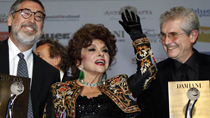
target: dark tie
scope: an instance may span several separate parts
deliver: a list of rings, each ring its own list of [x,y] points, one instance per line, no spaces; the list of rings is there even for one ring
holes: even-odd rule
[[[28,77],[28,71],[26,62],[24,58],[24,54],[20,53],[18,55],[20,59],[19,59],[17,71],[17,76],[24,77]],[[33,118],[32,101],[31,103],[31,94],[30,93],[32,92],[29,92],[29,98],[28,109],[27,118]]]
[[[19,59],[17,71],[17,76],[24,77],[28,77],[28,71],[26,62],[24,58],[24,54],[20,53],[18,55],[20,59]]]

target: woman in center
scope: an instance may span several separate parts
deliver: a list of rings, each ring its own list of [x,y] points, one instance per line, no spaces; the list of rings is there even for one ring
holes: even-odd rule
[[[135,116],[140,113],[140,109],[137,104],[136,99],[141,93],[145,89],[150,85],[151,81],[155,79],[155,76],[157,72],[155,63],[151,49],[149,41],[142,32],[140,23],[139,19],[136,21],[124,21],[127,19],[120,21],[126,31],[131,35],[130,30],[140,30],[141,32],[140,34],[136,33],[141,37],[138,39],[132,38],[135,51],[135,55],[137,62],[137,72],[130,77],[125,74],[115,75],[117,76],[107,79],[106,71],[112,63],[117,52],[116,41],[115,37],[104,25],[100,24],[86,24],[77,31],[69,42],[68,47],[68,55],[70,60],[70,64],[72,75],[72,80],[64,82],[57,83],[52,85],[52,96],[50,100],[48,100],[44,115],[44,117],[55,118],[75,118],[73,117],[82,118],[130,118]],[[136,28],[129,27],[129,22],[133,22],[137,24],[139,28],[135,29]],[[126,15],[129,15],[128,10]]]

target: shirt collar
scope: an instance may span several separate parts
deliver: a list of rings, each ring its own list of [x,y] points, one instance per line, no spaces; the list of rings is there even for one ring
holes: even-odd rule
[[[8,43],[10,54],[9,52],[10,56],[10,59],[12,59],[16,57],[19,52],[20,54],[20,51],[17,47],[11,40],[9,37],[8,42]],[[24,58],[27,60],[32,54],[32,52],[33,48],[30,49],[24,52],[21,52],[24,54]]]
[[[188,65],[189,67],[197,72],[199,72],[199,68],[198,63],[199,61],[197,52],[193,50],[193,53],[190,57],[184,64]],[[183,64],[179,62],[180,61],[174,60],[173,61],[173,70],[176,70]]]
[[[60,71],[60,80],[62,81],[64,74],[64,72],[62,71]]]

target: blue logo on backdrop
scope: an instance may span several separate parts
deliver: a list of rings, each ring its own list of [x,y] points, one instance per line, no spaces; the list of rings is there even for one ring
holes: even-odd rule
[[[199,9],[201,8],[194,9],[192,8],[190,9],[196,13],[198,17],[210,17],[210,9]]]

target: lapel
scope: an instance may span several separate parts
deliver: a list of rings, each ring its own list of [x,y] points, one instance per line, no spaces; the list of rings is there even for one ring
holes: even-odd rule
[[[199,56],[198,55],[199,59],[199,76],[198,80],[210,80],[210,56],[208,55],[204,55],[197,52]]]
[[[172,80],[172,65],[171,60],[169,57],[166,61],[165,59],[165,63],[164,61],[158,65],[158,77],[161,87],[161,89],[163,93],[165,99],[168,100],[168,85],[168,81]],[[165,94],[166,92],[167,94]]]
[[[0,73],[9,74],[9,58],[8,43],[7,44],[8,40],[9,39],[2,41],[0,41]]]
[[[206,67],[206,65],[199,65],[199,78],[197,79],[202,80],[210,80],[210,71],[209,67]]]
[[[32,95],[31,95],[33,100],[36,100],[39,95],[41,91],[41,87],[43,87],[43,82],[41,82],[45,79],[43,79],[45,75],[45,71],[44,71],[45,69],[42,65],[42,64],[39,57],[33,52],[33,56],[34,60],[32,61],[34,61],[33,66],[32,85],[31,89]]]

